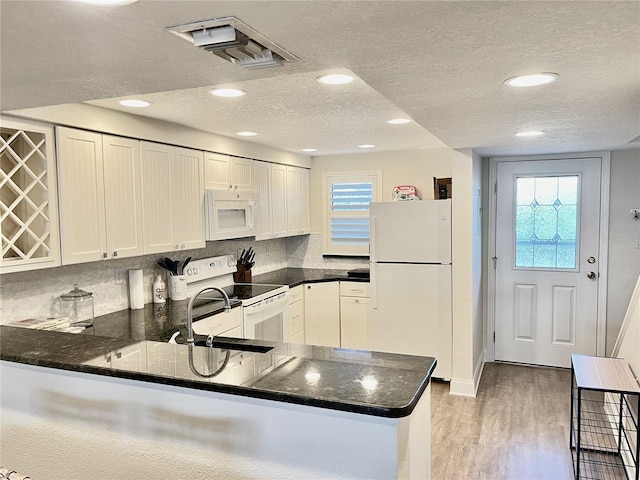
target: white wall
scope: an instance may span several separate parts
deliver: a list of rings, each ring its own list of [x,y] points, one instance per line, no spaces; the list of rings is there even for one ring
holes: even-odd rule
[[[611,354],[614,343],[615,343],[637,279],[640,273],[640,220],[636,221],[628,211],[633,208],[640,209],[640,149],[611,151],[611,178],[608,244],[609,248],[608,271],[608,292],[606,349],[607,355]]]
[[[377,171],[382,171],[382,196],[381,201],[390,201],[392,197],[392,188],[397,185],[412,185],[416,186],[421,197],[426,199],[433,198],[433,177],[451,177],[451,148],[434,148],[430,149],[387,152],[365,152],[358,154],[336,155],[313,157],[311,163],[310,181],[311,203],[311,231],[317,233],[322,232],[322,195],[323,175],[327,173],[343,173]]]
[[[453,151],[451,156],[453,185],[452,205],[453,235],[453,371],[450,387],[450,392],[457,395],[474,396],[476,392],[482,365],[482,350],[475,352],[475,346],[482,344],[482,319],[480,301],[481,290],[480,286],[481,272],[473,270],[482,264],[473,256],[480,253],[481,233],[478,222],[478,202],[476,195],[481,183],[480,160],[469,150]]]

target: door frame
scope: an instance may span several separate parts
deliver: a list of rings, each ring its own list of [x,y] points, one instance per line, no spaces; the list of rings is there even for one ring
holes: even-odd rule
[[[496,296],[496,270],[493,258],[497,257],[496,252],[497,200],[497,176],[498,164],[503,162],[553,160],[562,160],[592,158],[601,158],[601,180],[600,226],[598,260],[599,267],[596,352],[597,356],[604,356],[606,352],[606,323],[607,301],[608,267],[608,240],[610,189],[610,152],[606,151],[551,155],[543,155],[496,157],[489,157],[488,196],[488,218],[487,247],[484,260],[487,267],[486,312],[485,362],[495,362],[495,342],[494,338],[495,326]]]

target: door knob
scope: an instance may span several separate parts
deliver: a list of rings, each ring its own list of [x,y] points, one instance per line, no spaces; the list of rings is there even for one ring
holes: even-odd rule
[[[593,256],[589,256],[591,257],[588,257],[587,261],[589,264],[593,264],[597,261],[596,260]]]
[[[591,271],[587,273],[587,277],[590,279],[592,279],[596,278],[596,273],[592,271]]]

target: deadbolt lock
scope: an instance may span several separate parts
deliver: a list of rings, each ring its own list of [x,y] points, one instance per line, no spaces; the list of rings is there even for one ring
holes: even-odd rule
[[[596,278],[596,273],[592,271],[591,271],[587,273],[587,277],[590,279],[592,279]]]
[[[589,264],[593,264],[597,261],[596,260],[593,256],[589,256],[591,257],[588,257],[587,261]]]

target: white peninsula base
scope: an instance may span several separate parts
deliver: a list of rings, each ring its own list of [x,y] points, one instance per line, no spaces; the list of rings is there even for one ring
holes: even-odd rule
[[[0,361],[1,393],[0,466],[16,470],[35,479],[130,479],[134,478],[209,479],[417,479],[430,479],[430,384],[410,416],[398,419],[386,418],[125,379]]]

